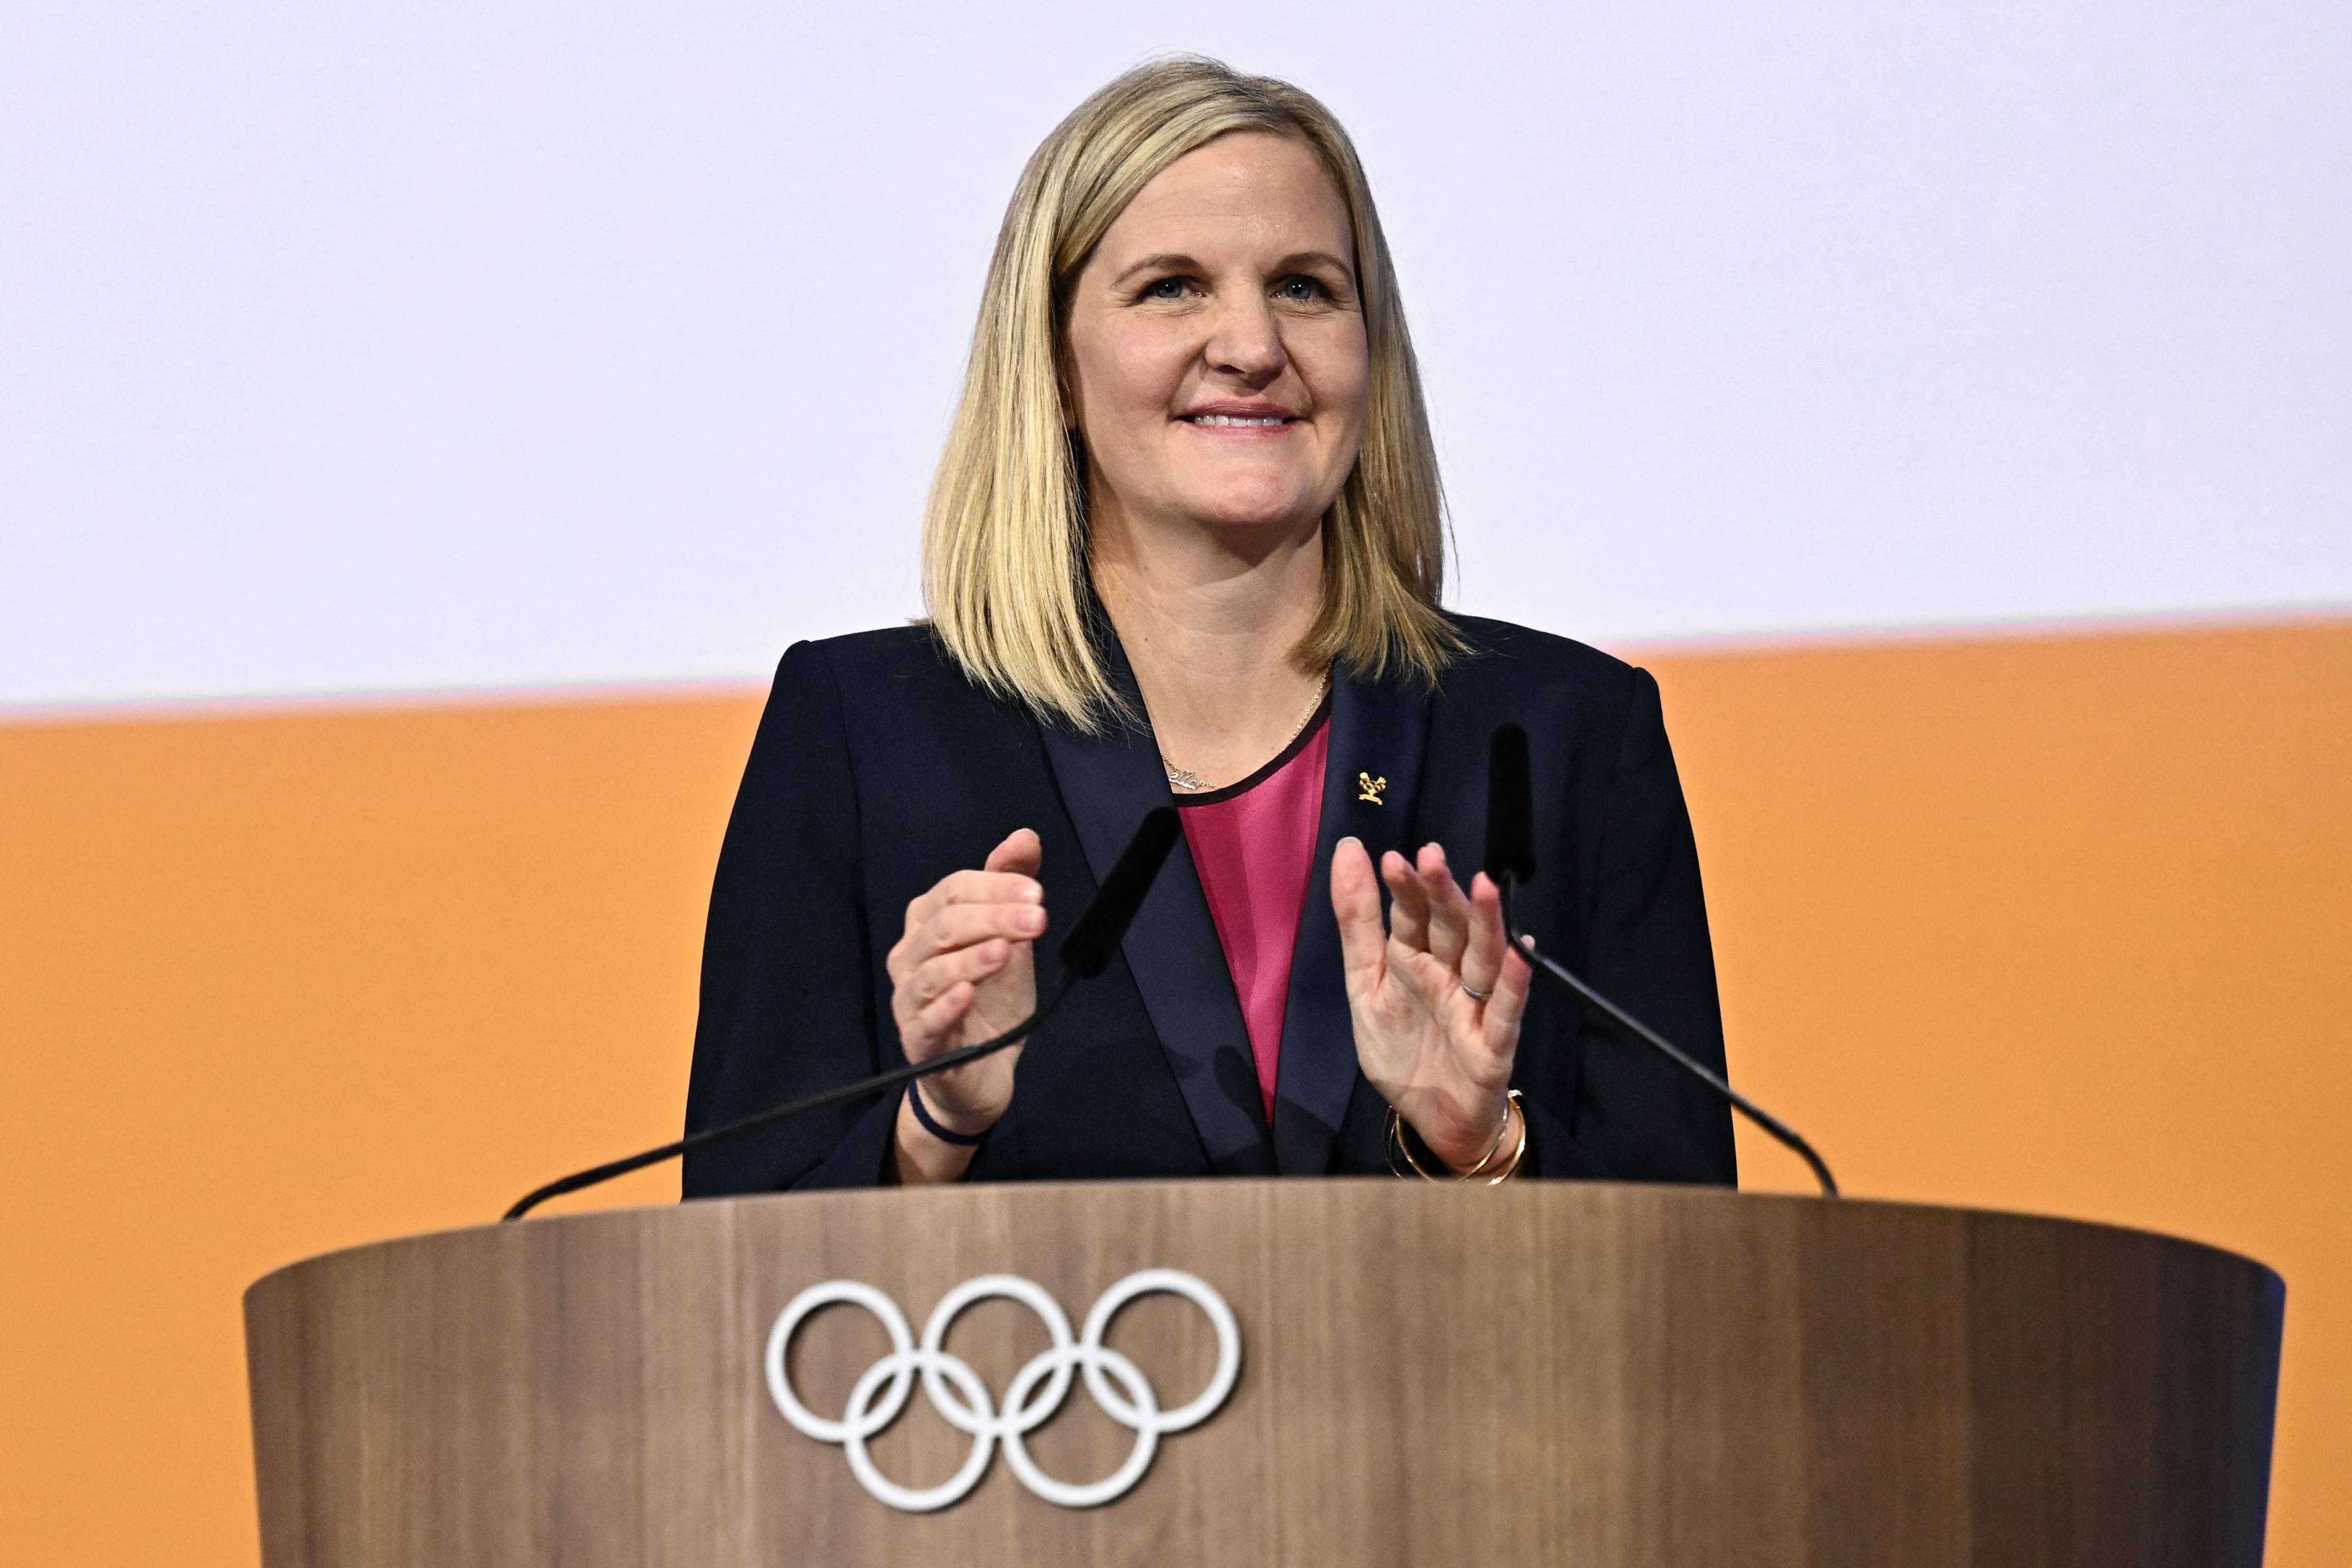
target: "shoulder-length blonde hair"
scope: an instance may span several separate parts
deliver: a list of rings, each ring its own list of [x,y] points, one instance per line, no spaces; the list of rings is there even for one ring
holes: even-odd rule
[[[1424,403],[1387,246],[1360,161],[1343,128],[1320,102],[1287,82],[1242,74],[1213,59],[1180,56],[1151,61],[1121,76],[1087,99],[1051,133],[1028,162],[1007,209],[988,274],[961,398],[927,506],[923,543],[924,590],[932,625],[968,675],[984,688],[1091,732],[1125,713],[1105,673],[1087,613],[1086,492],[1059,371],[1069,288],[1110,225],[1147,183],[1181,156],[1226,133],[1258,131],[1296,138],[1315,151],[1330,174],[1349,212],[1370,361],[1366,421],[1359,458],[1324,520],[1323,605],[1296,656],[1311,668],[1336,661],[1369,677],[1392,669],[1432,682],[1461,647],[1439,608],[1445,542],[1442,494]]]

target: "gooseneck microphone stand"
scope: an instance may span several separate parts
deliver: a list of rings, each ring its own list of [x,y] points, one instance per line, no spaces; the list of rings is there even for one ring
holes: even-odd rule
[[[1563,985],[1715,1091],[1758,1127],[1800,1156],[1811,1169],[1826,1198],[1841,1196],[1834,1176],[1823,1160],[1802,1136],[1737,1089],[1722,1078],[1598,991],[1575,973],[1538,949],[1532,938],[1518,931],[1513,917],[1513,879],[1507,875],[1498,880],[1507,940],[1536,970]]]
[[[1174,809],[1163,806],[1149,813],[1060,947],[1060,971],[1055,989],[1032,1014],[998,1036],[788,1102],[546,1184],[517,1201],[502,1216],[502,1223],[519,1220],[544,1202],[825,1107],[878,1094],[923,1077],[961,1067],[1021,1042],[1050,1019],[1077,983],[1097,976],[1107,968],[1181,829]]]
[[[998,1036],[943,1054],[782,1104],[747,1117],[551,1181],[520,1198],[501,1217],[501,1223],[517,1221],[545,1202],[715,1143],[728,1142],[805,1113],[880,1093],[919,1078],[958,1068],[1017,1044],[1049,1020],[1081,976],[1066,969],[1049,997],[1027,1017]]]
[[[1733,1088],[1723,1076],[1699,1062],[1538,948],[1533,939],[1519,929],[1514,912],[1515,887],[1535,876],[1537,858],[1530,764],[1526,733],[1516,724],[1505,723],[1494,731],[1490,742],[1485,869],[1498,889],[1506,936],[1510,944],[1537,971],[1562,985],[1707,1087],[1769,1135],[1799,1155],[1810,1167],[1826,1197],[1836,1198],[1840,1192],[1828,1165],[1800,1134]]]

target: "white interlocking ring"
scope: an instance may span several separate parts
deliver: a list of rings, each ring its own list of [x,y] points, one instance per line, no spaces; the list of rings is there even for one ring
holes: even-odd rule
[[[818,1441],[843,1447],[853,1474],[872,1497],[903,1511],[932,1511],[960,1500],[980,1482],[1000,1440],[1014,1475],[1032,1492],[1066,1509],[1099,1506],[1125,1494],[1147,1472],[1160,1437],[1198,1426],[1223,1405],[1239,1376],[1242,1345],[1236,1319],[1223,1297],[1203,1280],[1181,1271],[1156,1268],[1133,1273],[1108,1289],[1088,1312],[1082,1335],[1073,1337],[1067,1317],[1052,1295],[1024,1277],[981,1276],[954,1289],[936,1305],[918,1344],[898,1305],[880,1290],[858,1281],[835,1280],[803,1289],[778,1316],[768,1337],[764,1359],[767,1385],[779,1410],[796,1429]],[[1163,1411],[1150,1382],[1131,1360],[1102,1343],[1112,1320],[1129,1302],[1152,1292],[1181,1295],[1202,1308],[1219,1342],[1217,1367],[1201,1394],[1173,1411]],[[835,1304],[861,1306],[881,1321],[893,1349],[859,1376],[838,1421],[818,1416],[800,1400],[790,1381],[787,1361],[791,1340],[811,1313]],[[1074,1371],[1082,1373],[1089,1394],[1111,1418],[1138,1435],[1129,1456],[1110,1476],[1091,1484],[1070,1484],[1046,1474],[1028,1453],[1024,1439],[1057,1412],[1066,1398]],[[1014,1375],[1000,1413],[973,1369],[942,1349],[950,1327],[967,1307],[992,1297],[1013,1300],[1030,1308],[1045,1325],[1052,1343]],[[974,1438],[972,1450],[954,1476],[938,1487],[917,1490],[893,1483],[875,1464],[866,1444],[902,1414],[919,1373],[924,1392],[947,1423]]]

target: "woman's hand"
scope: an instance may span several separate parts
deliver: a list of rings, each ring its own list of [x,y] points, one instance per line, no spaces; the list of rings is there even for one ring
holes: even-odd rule
[[[1043,854],[1037,834],[1024,827],[1012,833],[989,854],[983,869],[953,872],[908,904],[904,934],[887,955],[887,969],[893,981],[892,1011],[908,1059],[918,1063],[1003,1032],[1027,1016],[1035,1005],[1034,942],[1046,927],[1042,886],[1036,879]],[[922,1079],[908,1086],[908,1094],[920,1093],[934,1120],[952,1131],[975,1136],[994,1123],[1010,1105],[1020,1045],[967,1065]],[[933,1137],[902,1103],[896,1138],[899,1178],[911,1183],[956,1180],[969,1164],[973,1151]]]
[[[1383,857],[1380,873],[1393,897],[1389,929],[1383,931],[1379,890],[1370,859],[1360,842],[1349,837],[1336,847],[1331,877],[1332,902],[1341,935],[1345,977],[1360,1063],[1368,1079],[1437,1156],[1459,1173],[1471,1169],[1496,1146],[1509,1112],[1507,1089],[1532,972],[1524,959],[1507,949],[1496,886],[1481,872],[1466,896],[1450,874],[1441,846],[1423,846],[1416,866],[1393,850]]]

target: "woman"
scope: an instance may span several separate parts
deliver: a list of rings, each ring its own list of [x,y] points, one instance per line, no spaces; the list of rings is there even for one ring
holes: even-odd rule
[[[927,624],[795,646],[782,660],[726,837],[713,892],[688,1130],[989,1037],[1027,1014],[1055,942],[1147,812],[1175,798],[1186,830],[1111,965],[1026,1044],[893,1095],[701,1152],[687,1163],[686,1195],[898,1182],[1385,1172],[1488,1181],[1573,1176],[1729,1183],[1734,1164],[1727,1110],[1637,1044],[1605,1032],[1507,952],[1490,882],[1461,883],[1449,858],[1480,841],[1486,738],[1507,720],[1530,735],[1541,869],[1516,907],[1536,941],[1714,1067],[1723,1062],[1719,1018],[1694,843],[1650,678],[1579,644],[1439,609],[1444,539],[1435,458],[1389,254],[1354,149],[1327,110],[1288,85],[1185,58],[1142,66],[1099,91],[1052,133],[1024,171],[994,252],[963,396],[925,521]]]

